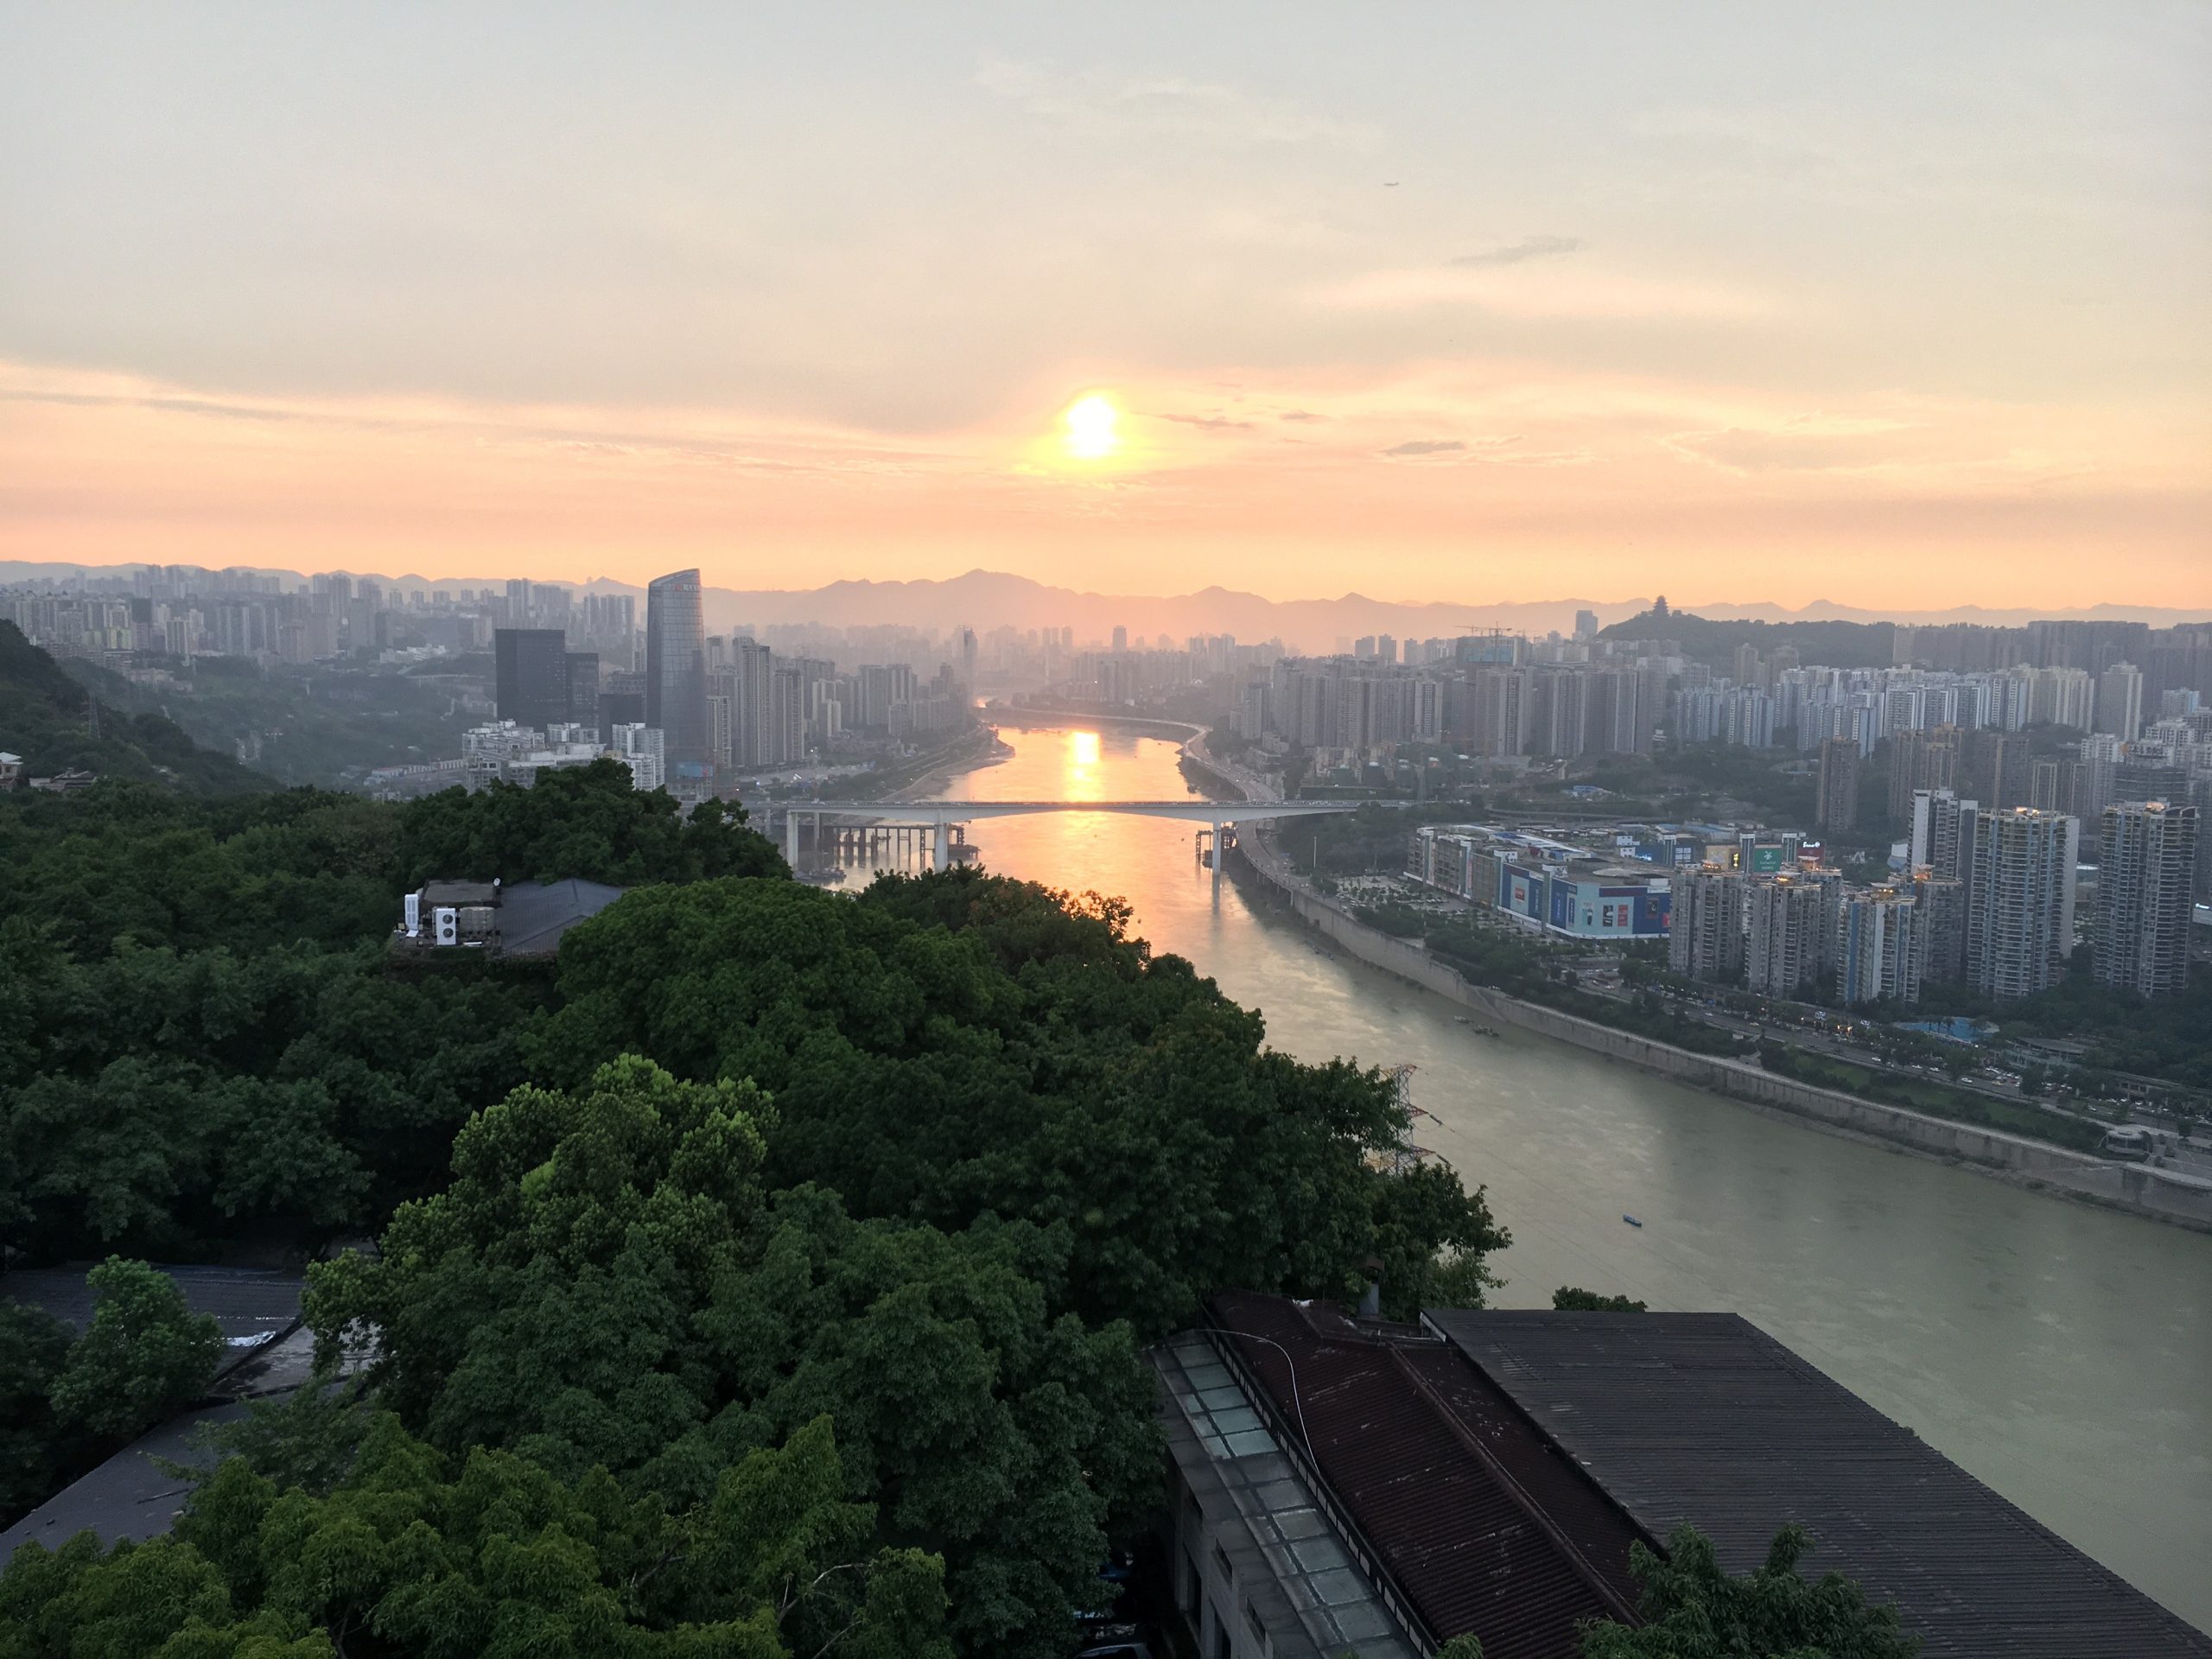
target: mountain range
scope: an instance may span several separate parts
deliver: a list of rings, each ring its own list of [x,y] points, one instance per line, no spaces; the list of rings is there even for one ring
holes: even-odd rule
[[[709,628],[811,623],[839,627],[898,626],[928,629],[1074,626],[1079,640],[1106,637],[1114,626],[1127,626],[1133,639],[1225,632],[1251,643],[1277,637],[1294,648],[1328,652],[1340,640],[1386,632],[1401,639],[1451,636],[1493,627],[1534,634],[1572,632],[1577,611],[1593,611],[1601,627],[1649,610],[1654,596],[1602,600],[1575,597],[1510,602],[1392,601],[1350,592],[1338,598],[1281,601],[1217,586],[1175,596],[1112,594],[1052,585],[1015,575],[976,569],[952,578],[893,582],[845,580],[808,589],[707,588]],[[2047,617],[2141,620],[2158,626],[2212,620],[2212,605],[2190,611],[2117,601],[2083,607],[1960,607],[1935,610],[1813,601],[1804,606],[1682,598],[1670,603],[1712,620],[1891,621],[1916,625],[1961,622],[2010,626]],[[0,562],[0,585],[93,574],[124,575],[133,568]],[[504,587],[506,576],[437,579],[372,575],[385,586],[442,590]],[[599,577],[572,591],[644,594],[643,586]],[[307,579],[295,571],[258,571],[300,585]]]

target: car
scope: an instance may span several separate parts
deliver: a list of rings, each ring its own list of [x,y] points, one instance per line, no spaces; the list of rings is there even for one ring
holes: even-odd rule
[[[1146,1627],[1137,1624],[1102,1625],[1088,1633],[1082,1646],[1077,1649],[1077,1659],[1164,1659],[1167,1650]]]

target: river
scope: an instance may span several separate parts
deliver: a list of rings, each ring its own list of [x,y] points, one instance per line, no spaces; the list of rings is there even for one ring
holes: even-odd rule
[[[1656,1308],[1738,1310],[2059,1533],[2202,1628],[2212,1623],[2212,1237],[2024,1191],[1967,1170],[1801,1127],[1526,1033],[1487,1038],[1455,1021],[1453,1006],[1316,944],[1309,929],[1225,885],[1217,910],[1188,823],[1109,815],[1056,814],[978,821],[969,830],[987,868],[1072,889],[1123,896],[1154,950],[1185,956],[1232,998],[1267,1015],[1270,1042],[1300,1058],[1414,1064],[1419,1140],[1479,1184],[1514,1241],[1492,1263],[1507,1281],[1497,1305],[1540,1307],[1565,1283],[1643,1299]],[[1012,758],[954,779],[938,793],[953,799],[1165,799],[1185,796],[1173,743],[1124,733],[1003,728]]]

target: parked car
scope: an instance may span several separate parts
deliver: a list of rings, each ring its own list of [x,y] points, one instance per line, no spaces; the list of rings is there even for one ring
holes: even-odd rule
[[[1077,1651],[1077,1659],[1166,1659],[1168,1650],[1147,1627],[1135,1624],[1099,1626],[1090,1633]]]

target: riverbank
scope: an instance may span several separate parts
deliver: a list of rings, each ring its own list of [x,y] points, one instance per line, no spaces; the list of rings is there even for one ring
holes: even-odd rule
[[[1238,839],[1235,864],[1268,885],[1295,914],[1360,960],[1503,1024],[1509,1024],[1819,1128],[1961,1164],[2030,1188],[2212,1233],[2212,1186],[2144,1166],[2100,1159],[2024,1137],[1919,1113],[1768,1072],[1757,1065],[1688,1051],[1473,984],[1421,946],[1380,933],[1299,880],[1263,833]]]
[[[1001,704],[994,702],[982,706],[979,717],[992,722],[1021,728],[1060,729],[1074,725],[1105,728],[1183,741],[1201,736],[1205,728],[1189,722],[1131,715],[1076,704],[1058,708],[1033,704]]]
[[[880,769],[847,780],[850,786],[838,794],[821,797],[824,804],[861,804],[893,797],[921,798],[946,784],[951,778],[998,765],[1012,756],[1014,750],[999,738],[994,727],[987,722],[938,750],[899,767]]]

